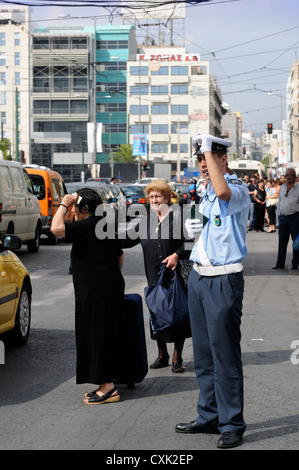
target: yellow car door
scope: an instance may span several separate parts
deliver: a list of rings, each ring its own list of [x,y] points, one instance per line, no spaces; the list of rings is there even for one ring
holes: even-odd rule
[[[0,253],[0,331],[5,324],[10,321],[14,314],[16,303],[17,298],[19,289],[17,285],[17,281],[18,277],[15,271],[15,256],[12,252],[8,251],[4,251]]]

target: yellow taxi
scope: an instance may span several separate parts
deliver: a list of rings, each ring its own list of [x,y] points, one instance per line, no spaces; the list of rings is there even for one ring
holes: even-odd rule
[[[24,345],[28,339],[30,330],[31,314],[31,307],[32,287],[29,273],[15,253],[9,250],[15,250],[21,248],[21,239],[15,235],[5,235],[0,244],[0,341],[13,345],[18,346]]]

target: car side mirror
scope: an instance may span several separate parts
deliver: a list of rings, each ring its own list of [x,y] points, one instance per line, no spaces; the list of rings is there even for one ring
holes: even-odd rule
[[[20,237],[16,235],[11,235],[7,234],[9,235],[5,235],[2,240],[2,246],[4,249],[13,250],[11,251],[15,250],[20,249],[22,245],[22,242]]]

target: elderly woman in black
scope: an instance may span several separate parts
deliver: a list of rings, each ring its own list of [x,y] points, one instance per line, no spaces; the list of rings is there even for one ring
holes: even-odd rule
[[[158,274],[161,269],[162,263],[165,263],[167,268],[174,270],[177,266],[179,259],[186,259],[188,255],[184,248],[183,224],[179,206],[175,207],[179,210],[173,211],[171,205],[171,197],[173,192],[165,180],[153,180],[146,188],[147,197],[150,203],[150,213],[142,218],[135,228],[127,232],[126,240],[120,240],[122,248],[127,248],[135,246],[140,243],[142,247],[144,260],[145,270],[148,285],[155,285],[158,280]],[[184,372],[182,354],[185,338],[191,336],[189,325],[185,329],[172,327],[154,333],[151,327],[151,338],[157,341],[158,351],[158,358],[151,364],[150,368],[155,369],[165,367],[169,365],[169,356],[167,348],[167,343],[174,343],[174,347],[171,370],[175,373],[179,373]]]
[[[52,221],[51,231],[72,244],[71,256],[75,297],[75,328],[77,355],[76,382],[79,384],[84,383],[94,383],[100,386],[93,392],[86,394],[84,400],[85,404],[99,404],[119,401],[120,398],[112,379],[119,377],[119,359],[118,355],[119,327],[122,311],[124,291],[124,280],[121,273],[121,269],[123,262],[123,253],[116,239],[99,239],[96,235],[96,225],[103,218],[95,215],[96,208],[102,204],[101,197],[93,190],[89,188],[83,188],[73,195],[65,195],[59,208]],[[70,207],[75,217],[75,222],[68,224],[64,224],[64,219]]]

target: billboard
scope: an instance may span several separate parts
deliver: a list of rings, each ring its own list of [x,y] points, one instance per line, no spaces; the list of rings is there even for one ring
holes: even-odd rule
[[[147,134],[134,134],[133,137],[133,156],[138,156],[147,157]]]

